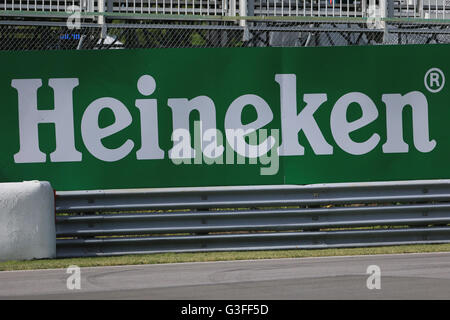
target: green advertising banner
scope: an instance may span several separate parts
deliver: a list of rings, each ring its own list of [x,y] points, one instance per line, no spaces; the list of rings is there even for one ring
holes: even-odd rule
[[[450,178],[450,141],[448,137],[450,114],[450,94],[445,78],[450,68],[450,45],[404,46],[331,47],[321,48],[240,48],[19,52],[1,52],[0,90],[2,99],[1,132],[0,181],[47,180],[58,190],[76,190],[161,187],[325,183]]]

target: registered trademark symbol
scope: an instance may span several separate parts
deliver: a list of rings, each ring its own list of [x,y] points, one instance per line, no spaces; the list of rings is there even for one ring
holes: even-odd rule
[[[427,90],[433,93],[437,93],[437,92],[441,91],[444,86],[445,82],[445,78],[444,74],[440,69],[436,68],[432,68],[425,73],[424,83]]]

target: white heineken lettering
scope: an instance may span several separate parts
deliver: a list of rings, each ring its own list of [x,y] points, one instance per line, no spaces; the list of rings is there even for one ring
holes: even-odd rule
[[[329,154],[333,154],[333,148],[324,138],[319,127],[314,118],[314,114],[317,110],[327,99],[327,94],[305,94],[304,99],[306,105],[301,112],[297,115],[297,105],[296,74],[276,74],[275,81],[279,83],[280,87],[281,123],[282,139],[282,143],[279,149],[280,156],[287,156],[304,155],[304,147],[298,143],[298,134],[302,129],[314,152],[321,155]]]
[[[53,123],[55,126],[56,150],[49,155],[52,162],[73,162],[82,160],[82,154],[75,149],[75,145],[73,115],[73,103],[72,92],[74,88],[78,86],[78,78],[62,78],[58,79],[49,79],[49,86],[53,89],[54,95],[54,110],[38,110],[37,101],[37,91],[42,85],[42,79],[13,79],[10,85],[17,90],[18,94],[19,128],[20,147],[19,152],[14,155],[14,161],[17,163],[35,163],[46,162],[46,154],[42,152],[39,147],[38,128],[38,123]]]
[[[241,156],[251,158],[255,158],[265,154],[275,145],[275,139],[271,136],[257,145],[249,144],[245,141],[245,136],[251,134],[271,122],[273,118],[273,114],[267,102],[258,96],[249,94],[241,96],[234,100],[228,108],[225,118],[225,130],[226,138],[231,147]],[[257,119],[250,123],[244,125],[241,120],[244,107],[251,104],[257,112]]]
[[[435,140],[429,140],[428,115],[428,105],[427,100],[423,93],[416,91],[414,91],[402,96],[401,94],[382,94],[382,100],[386,105],[386,115],[387,137],[387,141],[382,147],[384,153],[407,153],[410,147],[403,141],[403,110],[406,105],[411,106],[412,110],[413,135],[414,145],[418,151],[426,153],[432,151],[437,144]]]
[[[142,75],[137,82],[137,90],[141,96],[136,99],[132,110],[117,98],[102,97],[93,101],[87,106],[77,127],[81,132],[82,141],[90,154],[101,161],[114,162],[131,155],[136,144],[130,139],[125,138],[114,147],[106,147],[102,140],[125,130],[133,123],[132,111],[139,113],[141,145],[136,152],[136,160],[164,159],[166,155],[176,164],[191,164],[194,158],[194,164],[223,164],[222,154],[226,155],[226,163],[234,163],[234,155],[238,156],[236,164],[244,164],[248,158],[250,164],[256,164],[259,158],[261,163],[274,164],[266,170],[267,174],[275,174],[278,170],[278,156],[303,156],[306,148],[301,143],[308,143],[315,155],[333,155],[334,149],[322,132],[330,132],[335,146],[352,155],[364,155],[378,148],[384,153],[407,153],[410,147],[403,139],[403,111],[406,106],[411,106],[414,147],[420,152],[429,153],[436,147],[437,141],[429,139],[428,100],[422,92],[414,91],[405,94],[395,93],[380,95],[386,109],[386,142],[380,146],[382,133],[373,131],[365,141],[356,141],[351,138],[353,133],[379,121],[379,111],[374,101],[363,92],[352,92],[344,94],[331,106],[326,93],[307,93],[302,95],[302,109],[297,103],[297,78],[295,74],[275,74],[275,80],[280,89],[281,134],[276,127],[268,136],[266,127],[274,120],[274,113],[266,100],[256,94],[244,94],[234,99],[226,110],[223,124],[225,135],[217,130],[215,102],[209,97],[204,95],[191,98],[169,98],[163,107],[153,95],[157,87],[155,79],[149,75]],[[15,163],[41,163],[47,161],[47,155],[39,149],[39,124],[54,124],[56,147],[50,154],[50,162],[74,162],[82,160],[82,154],[75,147],[75,135],[73,101],[73,91],[79,84],[79,78],[55,78],[48,81],[48,86],[53,89],[54,101],[53,109],[38,109],[38,90],[42,85],[42,79],[13,79],[11,85],[18,92],[19,136],[20,141],[19,150],[14,156]],[[172,114],[171,150],[161,150],[159,143],[158,113],[168,107]],[[320,127],[315,114],[322,106],[323,113],[331,109],[328,128]],[[106,109],[113,113],[115,122],[105,127],[100,127],[99,114]],[[347,116],[350,105],[358,105],[362,113],[357,120],[348,121]],[[198,112],[200,121],[194,125],[194,146],[191,145],[190,120],[193,111]],[[256,111],[256,119],[249,123],[243,123],[242,119],[249,107]],[[298,133],[303,133],[307,141],[300,141]]]
[[[81,131],[84,144],[90,153],[97,158],[104,161],[111,162],[117,161],[128,155],[134,147],[133,141],[129,140],[123,143],[120,147],[113,149],[106,148],[103,144],[101,140],[122,130],[129,126],[132,122],[131,114],[123,103],[116,99],[107,97],[103,97],[95,100],[89,105],[83,115],[81,123]],[[101,111],[106,108],[110,109],[114,113],[115,119],[114,123],[104,128],[100,128],[98,122],[98,118]]]
[[[136,153],[137,160],[164,159],[164,151],[159,146],[159,142],[157,110],[157,99],[136,99],[135,105],[140,110],[141,132],[141,148]],[[151,95],[155,91],[156,83],[152,76],[144,75],[138,81],[138,90],[142,95],[147,96]]]
[[[331,131],[336,142],[343,150],[350,154],[357,155],[365,154],[374,149],[380,140],[380,136],[377,134],[373,134],[369,139],[364,142],[356,142],[351,139],[349,134],[371,123],[377,119],[378,115],[378,111],[373,101],[365,94],[357,92],[352,92],[341,97],[335,104],[332,110],[330,120]],[[347,122],[347,109],[351,103],[358,103],[362,111],[362,116],[358,119],[351,122]]]
[[[182,98],[183,99],[168,99],[168,106],[172,109],[173,119],[173,128],[174,132],[178,130],[180,133],[176,135],[177,143],[181,139],[187,145],[182,145],[180,150],[169,150],[169,158],[173,159],[182,156],[195,157],[195,150],[191,148],[190,138],[185,140],[185,132],[181,133],[181,131],[185,131],[189,132],[189,115],[193,110],[197,110],[200,115],[200,122],[202,123],[201,136],[203,136],[205,132],[210,129],[216,129],[216,112],[214,103],[211,98],[204,96],[199,96],[190,100]],[[217,155],[220,156],[223,151],[223,146],[216,146]],[[178,151],[184,150],[181,155]],[[200,149],[204,152],[204,146]]]

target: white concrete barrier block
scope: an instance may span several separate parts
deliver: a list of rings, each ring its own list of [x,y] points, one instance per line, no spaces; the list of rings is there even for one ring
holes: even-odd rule
[[[0,183],[0,261],[15,260],[23,260],[43,258],[54,258],[56,255],[56,240],[55,221],[54,194],[51,186],[48,182],[32,181],[28,181],[20,183]]]

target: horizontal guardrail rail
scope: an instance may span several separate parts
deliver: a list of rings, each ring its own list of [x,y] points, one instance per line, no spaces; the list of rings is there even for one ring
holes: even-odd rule
[[[322,184],[301,186],[255,186],[233,187],[185,188],[58,192],[56,198],[57,256],[62,257],[114,255],[142,253],[236,250],[353,247],[400,244],[431,243],[450,243],[450,180],[420,181]]]
[[[254,250],[274,250],[338,248],[364,247],[398,245],[450,243],[450,228],[419,228],[415,229],[383,230],[355,231],[296,232],[276,233],[246,234],[190,236],[177,236],[130,238],[92,239],[62,240],[57,242],[57,257],[105,256],[175,252],[179,253],[184,252],[231,251]]]
[[[262,186],[186,188],[120,190],[105,190],[65,192],[58,192],[57,212],[84,212],[130,210],[212,208],[259,206],[315,205],[374,202],[427,201],[448,201],[450,197],[450,182],[446,180],[435,180],[433,181],[397,182],[359,183],[321,184],[302,186]]]
[[[348,207],[293,209],[255,210],[243,210],[235,212],[230,211],[209,213],[161,213],[113,215],[58,217],[58,237],[96,236],[138,234],[181,233],[204,233],[215,232],[287,230],[298,229],[308,230],[312,229],[373,226],[377,226],[381,224],[398,225],[427,225],[433,223],[450,224],[450,204],[442,205],[415,205],[372,207]]]

